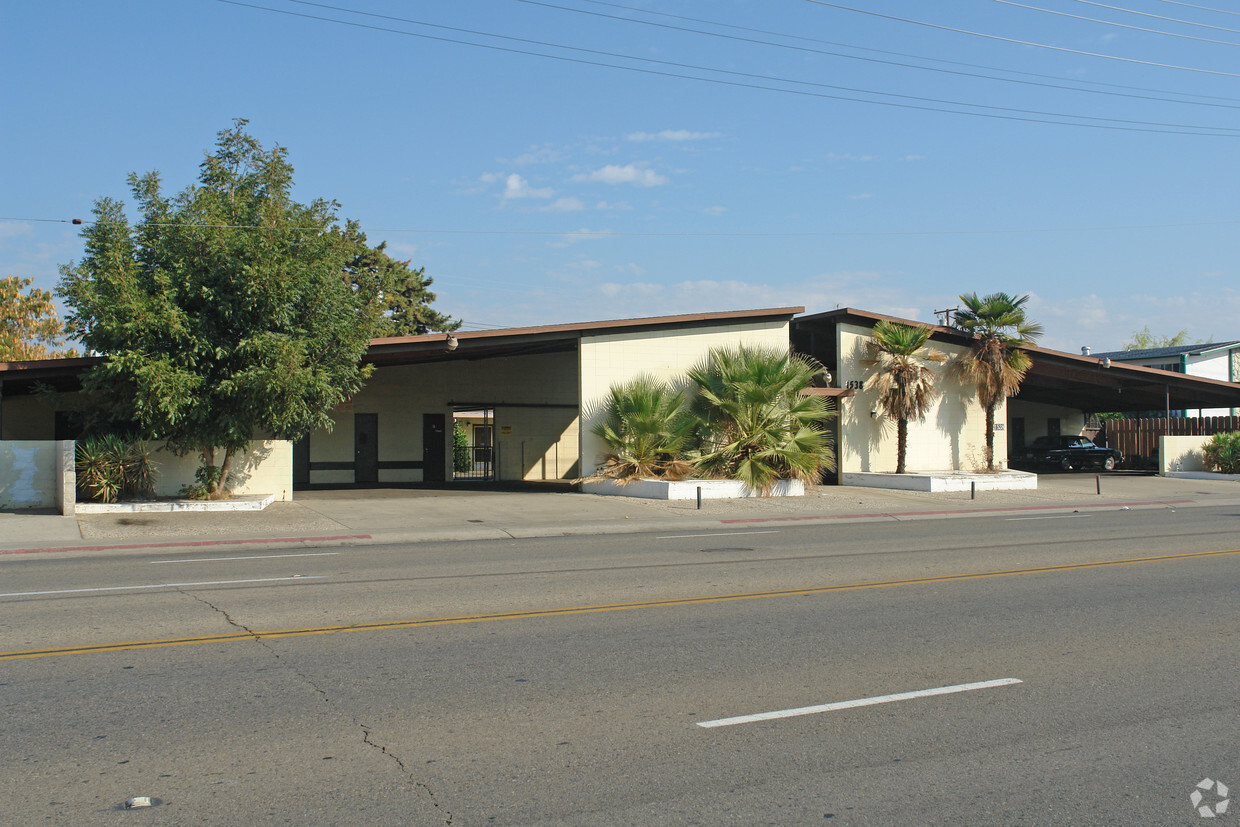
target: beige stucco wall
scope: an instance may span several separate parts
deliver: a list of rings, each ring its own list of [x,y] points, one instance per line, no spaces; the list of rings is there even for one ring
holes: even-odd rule
[[[61,495],[58,467],[58,443],[50,440],[0,440],[0,509],[58,508]]]
[[[333,411],[334,429],[310,434],[310,462],[354,462],[354,414],[377,415],[379,462],[421,462],[423,458],[423,413],[443,413],[447,425],[444,474],[451,480],[451,425],[454,406],[488,405],[494,410],[494,442],[499,460],[499,479],[571,478],[577,466],[577,360],[575,352],[379,368],[353,400]],[[415,482],[423,479],[422,469],[379,469],[379,482]],[[311,483],[353,483],[353,470],[311,470]]]
[[[1211,441],[1211,437],[1193,436],[1160,436],[1158,440],[1159,446],[1159,473],[1164,476],[1170,472],[1196,472],[1207,471],[1203,450],[1204,446]]]
[[[293,499],[292,480],[292,443],[286,440],[254,440],[244,456],[234,457],[231,464],[231,492],[235,495],[275,495],[277,501],[289,501]],[[162,445],[152,444],[152,460],[157,470],[156,496],[165,497],[176,496],[182,487],[196,484],[195,473],[201,462],[199,454],[194,452],[179,457]],[[214,457],[216,463],[222,462],[222,456],[218,454]]]
[[[588,419],[580,429],[582,477],[593,473],[603,461],[606,445],[591,432],[594,410],[605,398],[612,385],[628,381],[642,374],[669,379],[681,379],[687,370],[705,358],[711,348],[745,344],[753,346],[774,346],[787,349],[789,344],[789,324],[784,320],[767,321],[687,329],[608,334],[582,338],[580,350],[580,398]]]
[[[949,361],[941,364],[930,363],[941,393],[924,422],[909,422],[906,466],[908,471],[980,470],[985,468],[985,411],[978,400],[975,388],[948,378],[948,367],[951,360],[966,352],[967,347],[933,341],[930,346],[947,354]],[[841,323],[837,329],[838,370],[835,379],[839,387],[855,389],[854,397],[840,399],[840,472],[894,472],[897,459],[896,423],[879,412],[876,418],[870,412],[878,410],[877,392],[864,390],[863,385],[876,368],[866,351],[871,328]],[[1007,445],[1005,432],[996,429],[994,451],[998,467],[1007,467]],[[1001,404],[996,412],[996,423],[1006,423],[1006,404]]]

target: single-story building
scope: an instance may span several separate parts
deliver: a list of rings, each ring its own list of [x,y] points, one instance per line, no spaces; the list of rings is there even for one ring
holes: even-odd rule
[[[874,369],[865,346],[878,319],[915,322],[848,308],[808,315],[799,307],[776,308],[375,339],[365,359],[377,368],[363,390],[333,412],[334,428],[313,433],[293,445],[293,485],[372,485],[480,479],[507,481],[575,480],[593,473],[603,460],[604,446],[589,428],[611,385],[639,376],[680,377],[714,347],[741,343],[790,347],[819,360],[830,375],[815,392],[836,399],[837,475],[895,469],[895,427],[886,421],[864,383]],[[1240,384],[1030,347],[1033,364],[1018,395],[1003,406],[997,418],[996,461],[1001,464],[1039,435],[1082,433],[1089,412],[1159,408],[1240,407]],[[944,365],[936,365],[941,394],[926,422],[909,424],[909,471],[979,470],[983,465],[985,415],[974,389],[953,379]],[[70,418],[37,389],[42,384],[71,394],[81,373],[97,359],[89,357],[0,364],[0,440],[72,439]],[[969,348],[969,336],[953,328],[933,325],[932,347],[957,357]],[[453,431],[458,422],[466,432],[469,461],[453,460]]]

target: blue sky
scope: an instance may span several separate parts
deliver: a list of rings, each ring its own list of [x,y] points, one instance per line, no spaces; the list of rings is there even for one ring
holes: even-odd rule
[[[95,197],[129,198],[125,175],[157,168],[172,192],[190,184],[216,133],[241,116],[261,142],[288,147],[301,201],[323,196],[434,278],[438,308],[464,320],[467,329],[790,305],[822,312],[842,305],[929,321],[965,291],[1027,293],[1050,348],[1114,350],[1139,329],[1219,341],[1240,338],[1240,14],[1221,2],[1037,0],[927,3],[910,0],[614,0],[340,0],[334,3],[197,0],[34,3],[4,0],[0,55],[6,85],[0,138],[0,275],[20,275],[52,289],[59,265],[82,256],[72,218],[88,218]]]

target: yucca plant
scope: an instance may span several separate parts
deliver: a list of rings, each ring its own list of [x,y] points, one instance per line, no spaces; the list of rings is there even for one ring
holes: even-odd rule
[[[607,444],[608,452],[597,475],[624,484],[643,478],[681,480],[692,474],[693,468],[682,456],[694,421],[688,414],[686,393],[663,380],[648,376],[640,376],[628,382],[612,387],[605,401],[588,416],[597,422],[590,430]]]
[[[741,347],[712,349],[708,357],[688,372],[697,392],[691,407],[696,420],[694,466],[705,476],[738,480],[766,496],[780,479],[796,479],[814,485],[822,471],[834,469],[834,444],[826,423],[835,413],[830,402],[822,397],[802,394],[824,368],[816,361],[776,347]]]
[[[75,468],[79,498],[106,503],[116,502],[125,496],[149,497],[153,494],[157,476],[148,445],[142,441],[129,442],[115,434],[107,434],[78,441],[75,453]]]
[[[878,392],[878,407],[887,416],[895,419],[897,426],[897,474],[905,474],[909,420],[923,422],[939,392],[935,386],[935,374],[926,362],[943,362],[947,358],[944,353],[925,347],[933,331],[926,325],[910,325],[881,319],[873,328],[873,337],[868,346],[869,355],[877,362],[875,372],[866,380],[864,388]]]

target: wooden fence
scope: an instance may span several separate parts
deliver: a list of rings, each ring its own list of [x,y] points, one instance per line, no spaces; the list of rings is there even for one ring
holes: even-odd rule
[[[1105,423],[1105,441],[1100,437],[1096,441],[1120,450],[1124,457],[1126,467],[1152,467],[1157,464],[1158,440],[1159,436],[1209,436],[1215,433],[1240,431],[1240,417],[1234,416],[1154,418],[1111,420]]]

